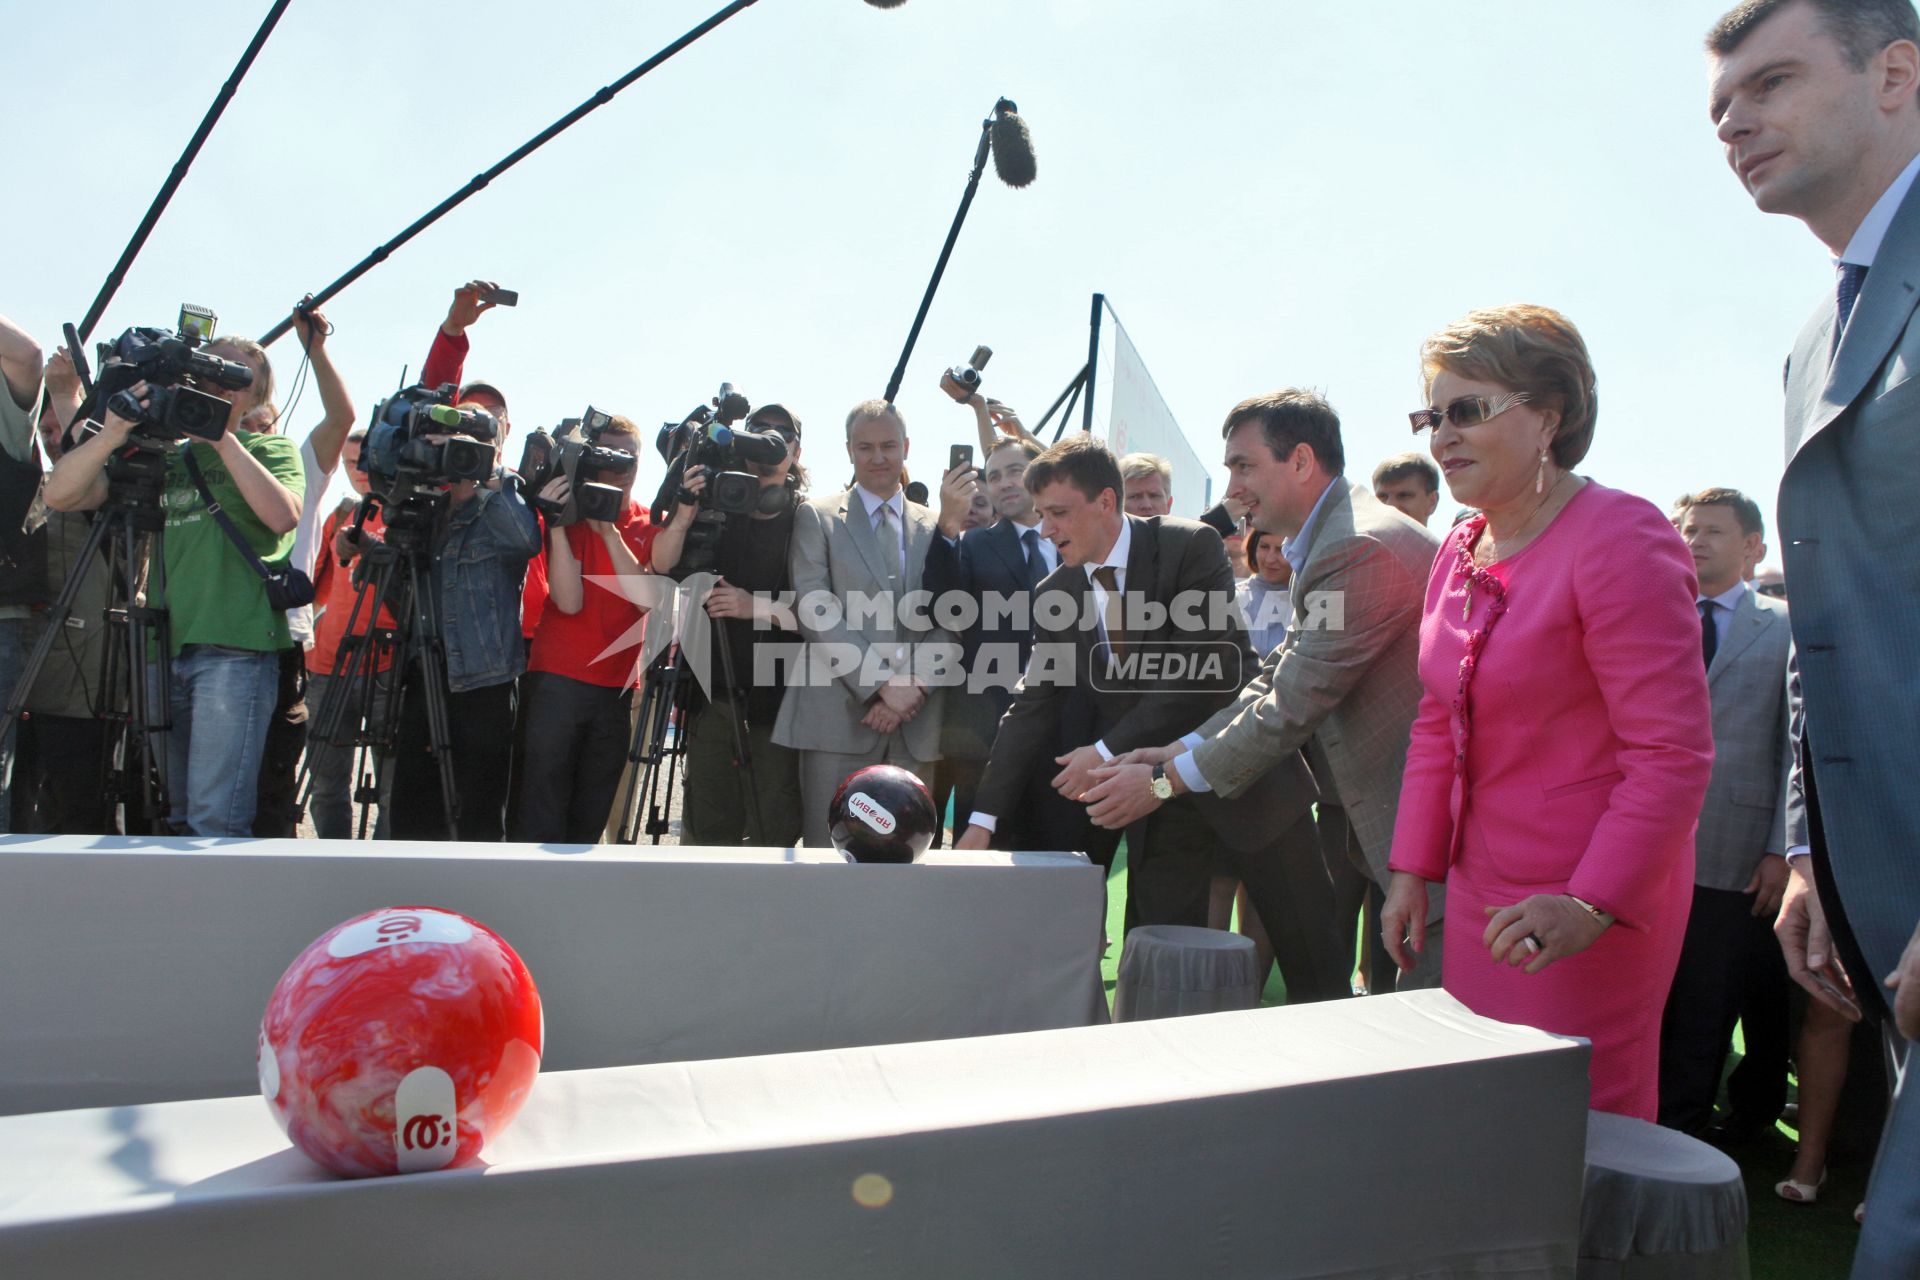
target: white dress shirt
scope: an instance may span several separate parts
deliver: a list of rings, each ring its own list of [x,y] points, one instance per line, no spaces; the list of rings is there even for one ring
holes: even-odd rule
[[[1871,268],[1892,221],[1920,172],[1920,155],[1916,155],[1882,195],[1856,230],[1842,254],[1835,261],[1836,268],[1841,262]]]
[[[1046,573],[1052,573],[1059,566],[1059,553],[1050,540],[1043,535],[1039,535],[1036,540]],[[1039,533],[1039,523],[1028,525],[1013,520],[1009,520],[1017,532],[1017,536],[1020,541],[1023,555],[1025,551],[1025,537],[1028,532]]]

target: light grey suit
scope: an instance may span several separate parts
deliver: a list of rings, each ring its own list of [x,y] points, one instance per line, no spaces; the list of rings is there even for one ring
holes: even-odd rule
[[[1786,671],[1791,641],[1787,605],[1747,590],[1742,596],[1708,667],[1715,760],[1696,835],[1696,885],[1738,893],[1745,890],[1762,855],[1785,853],[1786,793],[1790,765]]]
[[[1851,972],[1856,989],[1871,1001],[1920,922],[1920,559],[1920,506],[1913,493],[1920,466],[1920,374],[1920,186],[1899,206],[1835,352],[1837,310],[1831,298],[1818,309],[1796,342],[1786,374],[1786,468],[1780,485],[1778,511],[1804,720],[1795,745],[1797,769],[1805,772],[1815,855],[1832,875],[1822,886],[1829,912],[1841,914],[1865,960]],[[1855,1277],[1920,1273],[1920,1088],[1904,1088],[1890,1120],[1870,1188]]]
[[[1399,794],[1410,734],[1423,690],[1417,671],[1419,626],[1438,539],[1423,526],[1375,499],[1365,487],[1340,478],[1321,509],[1301,568],[1290,586],[1294,620],[1287,636],[1232,705],[1218,712],[1196,731],[1207,740],[1192,750],[1201,774],[1222,796],[1235,796],[1275,763],[1313,742],[1308,760],[1332,775],[1320,782],[1344,804],[1375,881],[1385,889]],[[1438,985],[1443,886],[1434,885],[1422,965],[1408,985]]]
[[[816,669],[789,685],[774,725],[774,742],[800,750],[804,842],[812,846],[829,844],[827,808],[840,781],[857,768],[884,762],[908,768],[926,778],[939,754],[942,695],[935,687],[915,717],[885,736],[861,722],[885,680],[876,659],[895,655],[905,646],[952,645],[952,663],[959,664],[959,647],[951,634],[932,626],[924,611],[917,619],[904,609],[891,621],[847,612],[837,619],[823,618],[807,606],[808,595],[831,596],[845,604],[856,592],[874,599],[892,592],[896,601],[921,588],[921,574],[936,522],[928,507],[904,502],[906,533],[901,582],[889,581],[884,555],[865,505],[856,489],[803,503],[797,509],[790,556],[791,576],[799,603],[799,630],[810,644],[861,657],[862,666],[826,680]]]

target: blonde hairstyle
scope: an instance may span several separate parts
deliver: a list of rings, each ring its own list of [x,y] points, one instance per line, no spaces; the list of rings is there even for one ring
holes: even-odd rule
[[[1171,492],[1172,469],[1169,461],[1159,456],[1143,452],[1135,452],[1120,458],[1118,464],[1123,480],[1135,480],[1151,475],[1157,475],[1163,480]]]
[[[1464,379],[1493,383],[1531,395],[1534,406],[1558,412],[1560,418],[1549,450],[1560,468],[1571,469],[1585,457],[1591,445],[1597,413],[1595,377],[1587,347],[1575,326],[1559,312],[1538,305],[1518,304],[1475,311],[1426,338],[1420,354],[1423,395],[1429,395],[1436,376],[1443,371]]]
[[[242,416],[252,416],[262,411],[269,430],[278,418],[279,412],[273,403],[275,383],[272,367],[264,347],[250,338],[238,336],[219,336],[205,346],[209,354],[214,354],[218,348],[224,348],[242,357],[242,362],[256,368],[256,381],[247,389],[251,398]]]
[[[865,421],[886,417],[890,417],[899,424],[903,437],[906,431],[904,418],[893,404],[886,400],[877,398],[863,401],[855,405],[846,418],[845,431],[849,437],[856,426]]]

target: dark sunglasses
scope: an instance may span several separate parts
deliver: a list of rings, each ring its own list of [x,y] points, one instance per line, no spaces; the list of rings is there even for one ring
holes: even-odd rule
[[[1414,434],[1430,429],[1438,429],[1443,419],[1460,429],[1471,427],[1489,420],[1517,405],[1526,403],[1532,398],[1527,392],[1511,392],[1495,397],[1465,397],[1455,400],[1444,408],[1429,408],[1413,411],[1409,416]]]

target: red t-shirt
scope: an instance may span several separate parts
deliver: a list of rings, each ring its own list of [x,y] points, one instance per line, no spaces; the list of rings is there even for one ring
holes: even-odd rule
[[[304,659],[310,674],[331,675],[353,608],[357,592],[352,567],[342,568],[334,552],[333,543],[336,533],[349,525],[351,516],[337,512],[325,521],[316,557],[315,582],[316,586],[314,640]],[[366,540],[380,537],[385,529],[378,509],[370,512],[362,528],[363,547]],[[385,629],[396,625],[391,613],[383,606],[379,614],[379,625]],[[365,635],[371,622],[368,609],[363,608],[356,633]],[[390,664],[390,660],[379,664],[382,671]]]
[[[583,522],[565,529],[570,549],[580,563],[583,582],[583,599],[580,611],[568,615],[548,600],[535,630],[528,670],[558,674],[601,687],[629,687],[638,684],[642,610],[620,591],[592,580],[595,575],[613,576],[616,572],[612,557],[599,533]],[[642,567],[648,566],[655,530],[644,507],[632,502],[614,525]]]

